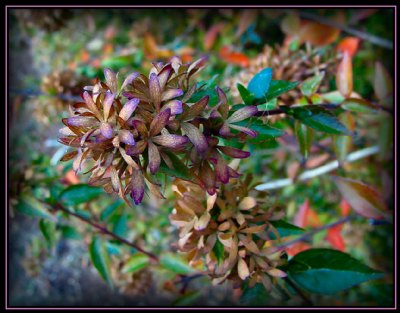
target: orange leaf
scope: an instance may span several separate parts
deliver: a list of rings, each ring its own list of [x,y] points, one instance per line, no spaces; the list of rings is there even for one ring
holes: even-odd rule
[[[322,46],[330,44],[334,42],[338,37],[340,33],[340,30],[329,26],[314,22],[308,21],[302,21],[299,33],[299,43],[309,42],[313,45],[318,46]]]
[[[112,54],[112,53],[114,49],[113,44],[109,43],[106,43],[103,48],[103,50],[105,55],[109,55]]]
[[[362,216],[369,218],[377,219],[381,219],[385,218],[390,220],[392,215],[388,213],[386,205],[382,196],[373,188],[361,182],[351,179],[340,177],[334,176],[333,178],[342,195],[353,209],[357,213]]]
[[[322,225],[317,213],[313,210],[310,207],[309,199],[307,198],[304,202],[300,207],[295,217],[294,222],[295,225],[303,228],[308,226],[313,227],[318,227]]]
[[[88,51],[86,50],[82,50],[80,56],[80,58],[81,62],[85,63],[89,61],[90,59],[90,55]]]
[[[347,52],[351,58],[352,57],[355,55],[359,45],[360,39],[356,37],[346,37],[340,41],[337,47],[337,50],[344,53],[345,52]]]
[[[143,44],[143,50],[146,57],[147,58],[151,59],[155,58],[158,48],[155,38],[149,33],[145,33],[144,35]]]
[[[221,32],[225,24],[223,23],[218,23],[210,28],[207,32],[204,39],[204,49],[208,51],[209,50],[211,49],[214,44],[218,34]]]
[[[328,229],[326,239],[332,246],[334,248],[341,251],[345,251],[345,247],[346,248],[344,240],[341,234],[342,228],[343,228],[343,224],[338,224],[340,225],[337,225]]]
[[[223,47],[222,47],[219,53],[220,57],[226,62],[231,64],[238,65],[242,67],[248,67],[249,65],[249,60],[247,56],[239,52],[231,52],[229,48],[230,47],[225,46]]]
[[[64,177],[67,184],[74,185],[72,184],[77,184],[79,183],[79,179],[73,170],[69,170],[65,175],[65,177]]]
[[[351,207],[347,201],[343,198],[342,199],[340,203],[340,207],[342,216],[344,216],[344,217],[349,215]]]
[[[303,242],[298,242],[296,243],[295,243],[289,247],[285,248],[285,250],[289,256],[293,256],[301,252],[309,249],[312,248],[311,245],[308,244]]]
[[[347,97],[351,95],[353,87],[353,78],[352,61],[351,57],[347,51],[345,51],[343,55],[343,58],[339,65],[338,65],[336,77],[336,86],[337,88],[343,96]]]

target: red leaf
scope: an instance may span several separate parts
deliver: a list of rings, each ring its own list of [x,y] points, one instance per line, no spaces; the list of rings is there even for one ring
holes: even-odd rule
[[[337,47],[337,50],[343,52],[343,53],[346,52],[348,53],[350,57],[353,57],[357,51],[359,45],[360,39],[356,37],[346,37],[340,41]]]
[[[346,248],[344,240],[341,234],[342,228],[343,228],[343,224],[338,224],[340,225],[337,225],[328,229],[326,239],[332,246],[334,248],[341,251],[345,251],[345,247]]]
[[[351,207],[349,203],[343,198],[342,199],[340,203],[340,207],[342,216],[348,216],[348,215],[350,212]]]

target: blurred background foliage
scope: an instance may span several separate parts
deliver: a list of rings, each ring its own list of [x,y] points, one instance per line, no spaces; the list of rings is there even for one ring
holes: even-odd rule
[[[304,13],[316,16],[321,20],[334,20],[347,27],[393,42],[394,17],[391,9],[351,9],[342,11],[330,9],[293,11],[278,9],[247,10],[243,9],[89,9],[9,9],[9,163],[9,243],[11,251],[10,274],[10,300],[13,305],[262,305],[295,306],[301,304],[301,300],[290,287],[283,285],[289,295],[286,299],[273,297],[260,290],[244,293],[227,285],[212,286],[206,277],[196,275],[202,266],[189,267],[182,256],[176,253],[177,230],[170,225],[168,218],[173,206],[173,193],[167,188],[165,202],[149,196],[142,205],[129,208],[120,200],[85,184],[87,177],[83,175],[76,176],[70,163],[58,162],[67,149],[56,141],[62,118],[68,116],[68,106],[79,99],[83,86],[93,84],[96,78],[104,79],[103,68],[108,67],[125,75],[133,71],[148,72],[152,61],[166,60],[177,54],[187,63],[205,55],[209,57],[209,65],[200,75],[199,80],[226,88],[233,103],[241,103],[236,83],[247,85],[252,76],[264,67],[273,67],[273,78],[301,82],[321,71],[325,72],[318,89],[309,99],[298,89],[279,98],[279,104],[288,105],[321,100],[339,102],[336,81],[340,47],[352,50],[353,88],[356,97],[391,107],[392,96],[383,100],[379,95],[379,82],[393,76],[393,50],[364,38],[353,37],[352,45],[342,43],[350,36],[346,31],[315,23],[305,32],[293,27],[295,15],[305,25]],[[335,136],[315,132],[307,160],[298,145],[294,120],[279,115],[264,119],[284,136],[247,144],[252,156],[240,162],[240,172],[251,174],[260,184],[290,177],[295,182],[268,190],[271,199],[286,208],[288,221],[309,231],[334,222],[348,215],[351,210],[328,174],[305,180],[296,180],[302,172],[315,169],[355,151],[378,145],[374,153],[357,161],[342,163],[336,174],[359,180],[380,190],[389,208],[393,209],[393,116],[383,110],[378,114],[350,112],[339,115],[354,124],[355,135],[351,143],[339,142]],[[320,231],[288,247],[287,253],[291,256],[310,247],[327,247],[347,252],[368,265],[386,273],[385,278],[365,283],[334,296],[309,295],[314,305],[343,306],[389,306],[393,304],[393,225],[357,216],[349,222]],[[64,197],[77,214],[106,226],[115,233],[149,249],[164,260],[161,266],[155,266],[146,258],[130,261],[136,254],[133,248],[101,235],[97,230],[66,214],[50,214],[52,209],[41,201]],[[93,268],[92,262],[97,258],[107,266],[99,273],[109,284],[108,288]],[[89,258],[88,250],[101,245],[104,254]],[[27,219],[20,212],[32,216]]]

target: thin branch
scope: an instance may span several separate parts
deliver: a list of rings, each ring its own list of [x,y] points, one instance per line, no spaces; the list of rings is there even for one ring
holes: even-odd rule
[[[134,243],[127,240],[110,231],[105,227],[94,222],[88,219],[87,219],[80,215],[67,209],[60,204],[57,203],[54,209],[62,211],[66,213],[79,219],[85,223],[88,224],[97,229],[102,233],[107,235],[125,244],[134,248],[142,253],[147,255],[154,260],[158,262],[158,257],[152,253],[145,250],[140,247]]]
[[[299,237],[284,243],[275,247],[277,251],[282,250],[298,242],[304,241],[305,240],[311,237],[320,232],[331,228],[336,226],[350,221],[356,217],[353,215],[349,215],[329,224],[327,224],[318,228],[316,228],[304,234]]]
[[[299,14],[301,18],[312,20],[321,24],[323,24],[334,28],[339,29],[347,33],[382,47],[388,49],[393,50],[393,42],[387,39],[376,36],[347,26],[322,16],[318,16],[308,12],[301,11]]]
[[[312,178],[325,174],[339,168],[340,165],[338,160],[335,160],[320,167],[310,170],[304,172],[297,177],[297,181],[305,181]],[[370,156],[379,152],[379,146],[373,146],[371,147],[365,148],[351,153],[346,157],[345,162],[352,162]],[[292,178],[288,178],[271,181],[257,186],[254,188],[259,191],[277,189],[291,185],[295,182]]]
[[[283,279],[291,286],[302,299],[307,305],[312,306],[313,306],[313,303],[311,301],[303,292],[289,277],[284,277]]]
[[[265,116],[278,115],[284,113],[281,109],[275,109],[271,110],[259,111],[254,115],[257,116]],[[340,106],[339,104],[335,104],[331,103],[333,104],[313,104],[313,106],[316,106],[324,108],[329,110],[339,108]]]

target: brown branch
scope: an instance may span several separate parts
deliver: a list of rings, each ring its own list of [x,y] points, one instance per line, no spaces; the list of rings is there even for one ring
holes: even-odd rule
[[[312,20],[319,23],[341,30],[347,33],[382,47],[388,49],[393,50],[393,42],[389,40],[364,32],[358,30],[339,23],[325,17],[315,15],[311,13],[302,11],[298,13],[302,18]]]
[[[134,248],[142,253],[147,255],[155,261],[158,262],[159,260],[157,256],[152,253],[145,250],[134,243],[127,240],[110,231],[105,227],[90,220],[85,218],[82,216],[74,212],[72,212],[61,205],[61,204],[58,203],[53,207],[57,210],[63,211],[64,212],[79,219],[85,223],[88,224],[97,229],[102,233],[111,237],[125,244]]]
[[[314,229],[302,235],[301,236],[290,241],[288,241],[280,245],[276,246],[277,251],[281,250],[294,244],[298,242],[303,241],[308,238],[313,236],[317,233],[331,228],[336,226],[350,221],[354,219],[356,217],[353,215],[349,215],[329,224],[327,224],[321,227],[317,228]]]

